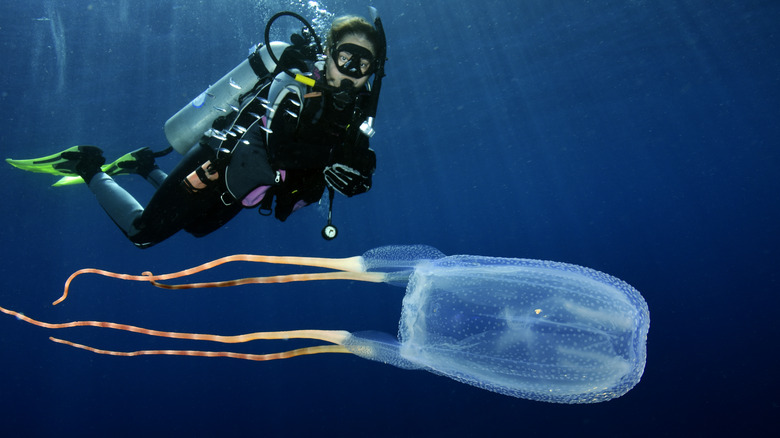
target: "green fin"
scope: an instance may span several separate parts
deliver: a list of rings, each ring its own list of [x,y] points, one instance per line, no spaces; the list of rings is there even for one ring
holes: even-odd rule
[[[136,169],[137,153],[149,148],[144,147],[128,153],[118,158],[118,159],[111,163],[101,166],[101,171],[112,177],[114,176],[126,174],[133,174],[137,173]],[[76,176],[64,176],[52,185],[54,187],[59,187],[84,183],[83,178]]]
[[[143,147],[126,154],[109,164],[102,166],[102,171],[111,176],[126,174],[132,174],[137,173],[136,169],[137,155],[140,152],[149,148]]]
[[[59,187],[72,185],[84,183],[84,181],[81,177],[75,176],[64,176],[56,181],[51,187]]]
[[[80,146],[74,146],[65,150],[45,157],[30,159],[18,160],[10,159],[6,159],[6,162],[15,167],[25,171],[40,173],[44,173],[63,176],[76,176],[75,172],[62,168],[58,168],[58,164],[68,163],[69,159],[62,156],[66,152],[81,152],[83,148],[94,148],[94,146]]]
[[[133,154],[146,148],[142,148],[126,154],[109,164],[101,166],[101,171],[112,177],[118,175],[135,173],[134,168],[131,163],[135,162],[136,158]],[[63,176],[51,186],[56,187],[60,187],[84,183],[83,179],[78,176]]]
[[[46,157],[23,160],[5,159],[9,164],[22,170],[63,176],[51,186],[60,187],[84,183],[83,179],[74,172],[64,168],[60,165],[66,163],[70,160],[62,157],[68,153],[82,153],[86,151],[94,153],[90,148],[99,149],[93,146],[74,146],[66,150]],[[101,166],[101,171],[111,176],[126,174],[137,174],[140,168],[154,166],[154,159],[166,155],[174,149],[170,147],[158,152],[153,152],[147,147],[143,147],[123,155],[111,163]]]
[[[53,175],[63,176],[51,186],[58,187],[85,183],[81,177],[66,169],[57,168],[57,164],[67,162],[68,158],[63,158],[62,155],[67,152],[80,152],[81,146],[74,146],[63,151],[44,157],[39,158],[22,160],[6,159],[6,162],[19,169],[31,172],[53,174]],[[111,163],[101,166],[101,171],[111,176],[137,173],[136,171],[138,166],[136,165],[138,153],[149,148],[140,148],[124,155]],[[161,153],[150,153],[152,157],[156,157],[161,156],[170,151],[166,150]]]

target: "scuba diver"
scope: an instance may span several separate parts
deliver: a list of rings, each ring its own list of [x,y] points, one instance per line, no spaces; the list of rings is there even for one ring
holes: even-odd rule
[[[371,188],[377,157],[369,146],[386,57],[386,42],[380,19],[371,7],[374,23],[357,16],[340,17],[333,21],[324,49],[312,26],[302,17],[291,12],[279,12],[266,24],[264,44],[259,44],[246,60],[166,122],[165,133],[171,147],[158,153],[146,148],[130,152],[107,166],[101,148],[81,144],[44,158],[6,161],[20,169],[64,176],[56,186],[85,181],[106,212],[132,243],[141,248],[149,248],[183,229],[198,238],[217,230],[245,208],[258,208],[262,215],[274,214],[281,221],[300,208],[320,200],[327,187],[332,211],[334,190],[348,197],[364,193]],[[154,186],[156,190],[145,209],[111,177],[122,174],[138,174]],[[304,25],[301,34],[292,35],[291,44],[269,41],[270,26],[278,18],[287,15],[299,19]],[[173,149],[185,154],[180,162],[168,176],[155,163],[155,159]],[[328,224],[321,232],[328,241],[337,235],[329,210]],[[373,75],[373,85],[367,81]]]

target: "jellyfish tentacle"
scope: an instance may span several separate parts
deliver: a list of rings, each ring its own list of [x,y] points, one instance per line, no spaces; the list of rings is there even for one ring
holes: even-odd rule
[[[162,283],[156,280],[150,280],[151,284],[159,288],[168,289],[183,289],[208,288],[229,287],[250,284],[258,284],[281,283],[308,281],[331,280],[352,280],[382,283],[385,278],[385,273],[373,272],[351,272],[339,271],[336,272],[296,274],[261,277],[253,277],[223,281],[196,283],[180,284],[174,285]]]
[[[241,343],[258,340],[307,339],[321,340],[335,344],[340,344],[349,336],[349,332],[337,330],[315,330],[311,329],[267,332],[256,332],[238,335],[220,335],[166,331],[154,330],[136,326],[103,321],[74,321],[63,323],[48,323],[34,319],[20,312],[0,307],[0,311],[30,324],[49,329],[58,329],[89,326],[107,328],[153,336],[180,339],[210,341],[224,343]]]
[[[100,349],[93,347],[53,337],[48,338],[54,342],[89,351],[94,353],[106,355],[119,356],[166,355],[190,356],[207,357],[223,357],[257,361],[266,361],[284,359],[300,356],[327,353],[351,353],[346,347],[339,345],[327,345],[301,348],[278,353],[260,354],[253,354],[233,352],[217,351],[185,350],[142,350],[127,352]]]
[[[279,264],[285,264],[320,267],[349,272],[360,273],[364,272],[362,257],[358,256],[345,258],[323,258],[288,256],[272,256],[245,254],[237,254],[219,258],[194,267],[167,274],[154,275],[150,272],[146,271],[139,275],[117,273],[101,269],[89,268],[80,269],[69,276],[65,283],[62,295],[51,304],[57,305],[67,298],[72,281],[77,277],[83,274],[95,274],[128,281],[144,281],[153,282],[173,279],[188,276],[208,270],[227,263],[240,261],[260,263]],[[203,286],[207,288],[216,286]]]
[[[130,325],[101,321],[75,321],[63,323],[48,323],[31,318],[19,312],[4,308],[0,305],[0,311],[30,324],[49,329],[60,329],[86,326],[108,328],[153,336],[180,339],[209,341],[223,343],[243,343],[258,340],[308,339],[324,341],[333,344],[307,347],[275,353],[263,354],[252,354],[220,351],[182,350],[143,350],[128,352],[105,350],[53,337],[48,338],[58,343],[100,354],[119,356],[168,355],[214,357],[226,357],[257,361],[264,361],[290,358],[299,356],[326,353],[352,353],[341,344],[352,335],[348,332],[341,330],[299,330],[268,332],[257,332],[231,336],[207,334],[160,331]]]

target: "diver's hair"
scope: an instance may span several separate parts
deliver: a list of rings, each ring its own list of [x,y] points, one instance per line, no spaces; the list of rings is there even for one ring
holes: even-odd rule
[[[358,16],[349,15],[336,18],[333,22],[327,37],[326,44],[327,49],[330,50],[344,38],[348,35],[352,35],[365,36],[368,41],[372,44],[375,54],[379,49],[379,38],[378,33],[374,27],[367,21],[363,18]]]

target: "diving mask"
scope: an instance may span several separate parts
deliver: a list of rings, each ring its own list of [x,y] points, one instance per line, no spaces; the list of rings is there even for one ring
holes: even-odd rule
[[[358,45],[349,43],[345,43],[337,46],[332,52],[331,56],[339,72],[347,76],[357,79],[367,76],[373,73],[375,68],[374,57],[370,50]]]

